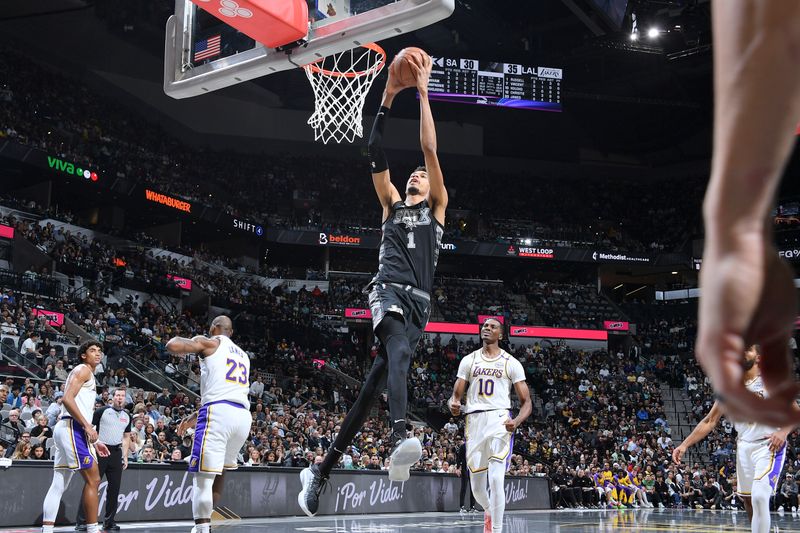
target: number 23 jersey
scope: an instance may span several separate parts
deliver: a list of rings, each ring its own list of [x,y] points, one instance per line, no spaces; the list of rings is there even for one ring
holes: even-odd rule
[[[460,362],[457,377],[466,380],[469,385],[466,395],[466,412],[470,413],[478,411],[495,410],[509,410],[511,406],[510,394],[513,384],[525,380],[525,372],[520,362],[502,349],[497,358],[487,359],[480,349],[464,357]]]
[[[249,389],[250,361],[249,356],[226,336],[221,335],[214,337],[220,341],[220,345],[213,354],[200,359],[201,377],[201,400],[204,405],[212,402],[225,401],[236,402],[249,410],[250,405],[248,397]]]

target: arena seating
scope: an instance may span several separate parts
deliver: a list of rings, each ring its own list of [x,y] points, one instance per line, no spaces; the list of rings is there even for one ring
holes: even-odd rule
[[[379,212],[372,196],[360,194],[368,181],[352,180],[352,176],[368,176],[367,160],[211,153],[190,148],[155,125],[137,118],[115,102],[87,87],[84,83],[30,62],[13,49],[4,49],[0,61],[4,70],[20,74],[7,82],[0,119],[7,127],[0,135],[29,146],[41,148],[110,171],[117,179],[146,184],[156,190],[275,227],[379,233]],[[691,237],[700,235],[699,213],[704,181],[687,179],[681,188],[657,187],[634,180],[578,180],[458,168],[447,182],[454,190],[471,190],[473,195],[452,194],[449,207],[458,213],[447,220],[446,236],[479,240],[523,243],[601,246],[606,250],[669,251],[684,247]],[[247,185],[256,177],[263,186],[254,190]],[[400,168],[413,168],[415,162],[396,161]],[[494,190],[514,190],[514,194],[498,196]]]

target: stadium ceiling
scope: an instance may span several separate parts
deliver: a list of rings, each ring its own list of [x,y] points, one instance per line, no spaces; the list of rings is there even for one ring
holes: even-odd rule
[[[0,11],[0,20],[5,20],[23,17],[50,14],[74,10],[89,7],[91,3],[84,0],[39,0],[35,1],[27,0],[5,0]]]

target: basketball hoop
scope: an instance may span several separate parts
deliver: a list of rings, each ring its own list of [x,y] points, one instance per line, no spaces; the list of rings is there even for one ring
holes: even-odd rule
[[[310,82],[315,96],[315,110],[307,122],[315,131],[315,140],[321,140],[325,143],[332,139],[338,143],[344,140],[352,143],[356,136],[363,137],[362,111],[366,96],[374,80],[386,64],[386,54],[380,46],[374,43],[369,43],[356,48],[328,56],[303,67]]]

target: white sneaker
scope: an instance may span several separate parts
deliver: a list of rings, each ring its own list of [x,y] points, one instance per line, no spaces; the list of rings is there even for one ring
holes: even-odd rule
[[[665,507],[663,503],[659,503],[659,509],[664,509]]]
[[[792,513],[796,513],[797,512],[797,508],[796,506],[792,506],[791,511],[792,509]]]
[[[422,455],[422,447],[418,438],[414,437],[403,440],[398,444],[392,453],[390,459],[390,464],[388,472],[389,480],[401,482],[407,481],[410,477],[410,467],[419,461]]]

